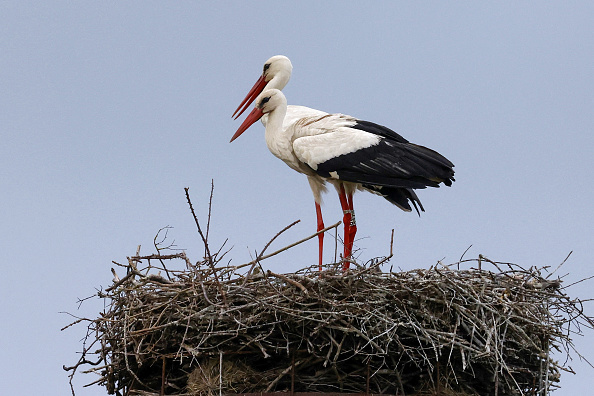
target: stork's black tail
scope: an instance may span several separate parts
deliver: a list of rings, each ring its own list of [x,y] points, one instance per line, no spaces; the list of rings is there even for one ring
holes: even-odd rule
[[[425,211],[421,202],[413,189],[407,188],[394,188],[381,186],[363,185],[364,188],[374,193],[382,196],[387,200],[401,209],[408,212],[412,211],[411,203],[418,214],[420,215],[420,211]]]

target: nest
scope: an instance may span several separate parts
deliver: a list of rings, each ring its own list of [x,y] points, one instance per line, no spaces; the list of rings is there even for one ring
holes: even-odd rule
[[[104,386],[110,395],[210,395],[273,392],[312,392],[411,395],[544,395],[558,387],[561,370],[572,370],[552,358],[553,352],[567,355],[573,346],[570,335],[581,334],[584,327],[592,328],[594,320],[583,312],[582,301],[566,296],[560,280],[545,276],[546,268],[523,268],[516,264],[494,262],[482,256],[446,266],[442,264],[406,272],[379,271],[389,257],[342,271],[339,263],[320,270],[310,267],[284,275],[262,269],[263,251],[253,262],[237,266],[219,265],[224,254],[210,252],[207,241],[194,214],[205,248],[205,259],[195,264],[183,253],[165,255],[157,242],[157,254],[142,257],[138,252],[122,265],[127,274],[120,278],[115,271],[113,284],[96,295],[106,303],[98,318],[80,318],[72,324],[88,323],[80,360],[64,370],[70,371],[70,383],[79,368],[99,376],[92,384]]]
[[[570,342],[567,330],[569,323],[581,319],[591,325],[592,321],[583,314],[579,305],[562,293],[559,282],[545,279],[538,268],[524,269],[514,265],[491,262],[482,257],[469,261],[484,267],[487,262],[499,269],[495,272],[482,269],[454,270],[446,266],[402,272],[380,273],[377,264],[344,273],[340,270],[327,269],[322,272],[309,268],[290,274],[263,273],[255,263],[248,272],[240,273],[237,267],[212,267],[203,263],[194,265],[182,253],[168,256],[134,256],[129,259],[126,276],[99,294],[107,303],[107,309],[88,326],[94,341],[85,348],[83,360],[97,347],[99,383],[107,388],[109,394],[172,394],[203,395],[281,391],[404,394],[451,391],[471,395],[545,394],[558,380],[563,366],[551,358],[551,351],[565,349]],[[179,271],[167,270],[166,260],[182,259],[188,268]]]

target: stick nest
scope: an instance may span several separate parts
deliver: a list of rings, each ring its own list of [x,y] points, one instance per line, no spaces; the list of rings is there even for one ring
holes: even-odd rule
[[[447,394],[486,395],[545,394],[556,386],[564,366],[551,358],[551,350],[566,351],[573,346],[569,337],[569,325],[592,325],[592,319],[584,315],[580,300],[573,300],[563,293],[559,280],[547,280],[541,274],[542,269],[524,269],[516,265],[493,262],[482,257],[464,262],[493,267],[494,271],[479,269],[453,270],[449,265],[403,272],[381,273],[377,265],[357,268],[346,273],[331,269],[320,272],[310,267],[287,275],[264,272],[254,263],[247,272],[240,273],[240,267],[214,267],[205,261],[194,265],[181,253],[172,255],[135,256],[128,259],[127,275],[98,295],[106,301],[106,309],[87,326],[89,331],[81,360],[68,370],[75,372],[79,365],[95,365],[90,371],[99,374],[98,383],[106,387],[109,394],[168,394],[211,395],[223,393],[271,392],[278,391],[407,394]],[[187,268],[178,271],[167,269],[172,260],[182,260]],[[93,353],[99,356],[96,362],[86,359]]]
[[[184,253],[162,255],[168,248],[155,238],[156,255],[140,256],[140,250],[123,265],[127,274],[120,279],[113,268],[113,284],[96,294],[106,306],[96,319],[78,318],[73,324],[88,323],[79,362],[67,369],[74,396],[73,378],[80,367],[99,376],[92,384],[104,385],[110,395],[180,395],[211,396],[225,394],[276,392],[326,392],[407,395],[545,395],[558,386],[561,371],[572,369],[552,358],[554,352],[568,359],[570,351],[577,353],[570,337],[594,326],[594,319],[584,313],[581,300],[569,298],[559,279],[549,279],[565,261],[545,277],[548,267],[525,269],[515,264],[494,262],[484,257],[405,272],[379,271],[391,256],[361,266],[352,262],[351,270],[342,273],[339,262],[324,269],[305,268],[294,273],[279,274],[263,270],[261,261],[315,236],[311,236],[268,255],[263,254],[275,238],[296,223],[287,227],[271,240],[253,262],[237,266],[220,266],[224,253],[210,251],[208,242],[213,184],[211,191],[206,232],[202,231],[186,189],[186,197],[204,246],[205,259],[193,264]],[[338,223],[320,232],[337,227]]]

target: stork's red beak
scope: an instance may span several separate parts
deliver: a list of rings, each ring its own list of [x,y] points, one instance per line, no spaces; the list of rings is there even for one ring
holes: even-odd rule
[[[267,83],[266,82],[264,76],[261,76],[254,85],[249,92],[245,98],[241,103],[233,114],[234,119],[237,119],[249,106],[255,99],[264,89]]]
[[[252,111],[246,118],[231,139],[230,142],[232,142],[242,134],[246,130],[263,116],[263,114],[262,110],[256,107]]]

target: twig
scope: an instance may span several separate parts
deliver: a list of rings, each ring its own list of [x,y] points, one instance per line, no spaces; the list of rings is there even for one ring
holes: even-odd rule
[[[594,275],[593,275],[591,276],[590,276],[572,283],[565,286],[561,289],[566,289],[580,283],[594,278]]]
[[[569,258],[573,252],[574,251],[570,251],[569,253],[563,261],[544,279],[547,279],[555,273],[560,267],[564,265]]]
[[[106,292],[110,292],[127,281],[129,279],[135,276],[144,277],[144,275],[143,275],[135,269],[130,269],[130,272],[125,276],[111,286],[105,289]]]
[[[393,255],[393,250],[394,234],[394,230],[393,228],[391,232],[390,247],[390,255],[388,256],[392,257]]]
[[[170,245],[166,247],[162,248],[158,246],[165,241],[167,237],[168,231],[171,228],[168,226],[163,228],[162,228],[158,231],[153,240],[153,244],[157,252],[157,255],[160,256],[160,251],[163,249],[168,249],[173,247],[173,245]],[[158,259],[161,264],[163,269],[167,275],[168,279],[171,281],[171,277],[163,261],[163,258],[159,257],[158,258]],[[162,230],[166,230],[165,235],[162,240],[158,241],[157,240],[157,239]]]
[[[164,396],[165,394],[166,374],[166,357],[164,356],[162,356],[162,368],[161,381],[161,385],[160,396]]]
[[[331,229],[338,227],[341,223],[340,221],[315,233],[309,236],[289,245],[270,254],[262,256],[258,258],[247,263],[232,267],[234,270],[241,268],[254,264],[255,262],[267,259],[285,251],[291,248],[307,241],[317,236],[318,234],[323,233]]]
[[[215,264],[209,248],[207,239],[202,232],[199,222],[194,210],[189,194],[189,188],[184,188],[187,201],[199,233],[202,239],[205,248],[207,263],[211,268],[215,277],[219,290],[222,296],[223,302],[226,307],[227,304],[226,299],[226,295],[220,283],[219,277],[217,272],[215,268]],[[213,186],[214,189],[214,183]]]
[[[277,238],[283,233],[292,227],[300,222],[300,220],[296,220],[284,228],[275,235],[265,246],[258,256],[259,257],[255,260],[261,260],[263,256],[263,254],[275,239]]]
[[[281,372],[268,386],[264,392],[267,393],[271,391],[274,387],[282,378],[283,377],[297,366],[301,365],[301,361],[298,361],[293,364],[292,364]]]
[[[211,188],[209,200],[208,213],[207,219],[206,236],[206,241],[208,241],[210,226],[212,210],[212,205],[214,189],[214,179],[211,179]]]
[[[304,294],[308,294],[307,290],[303,285],[296,281],[291,279],[284,275],[274,273],[269,270],[266,272],[267,276],[272,276],[282,280],[294,286],[299,288]]]
[[[205,255],[209,265],[213,266],[214,264],[212,255],[210,253],[208,242],[206,237],[203,233],[200,226],[199,222],[194,210],[189,194],[189,188],[184,188],[187,201],[189,206],[197,228],[199,234],[203,242],[205,249]]]
[[[460,267],[460,263],[463,262],[463,259],[466,253],[470,250],[473,245],[471,244],[462,254],[458,262],[457,263],[457,268],[459,271]]]

